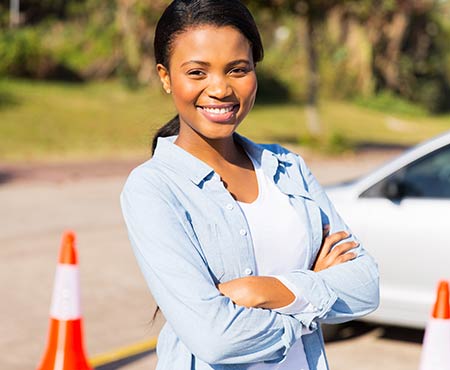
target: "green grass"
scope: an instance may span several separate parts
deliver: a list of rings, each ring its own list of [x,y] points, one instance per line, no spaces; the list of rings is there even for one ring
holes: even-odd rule
[[[375,97],[356,97],[354,100],[355,103],[360,106],[383,112],[388,111],[391,113],[400,114],[406,116],[414,117],[421,116],[426,116],[427,112],[425,108],[419,105],[412,102],[407,101],[399,97],[388,91],[378,93]]]
[[[367,144],[412,145],[420,141],[450,129],[450,115],[433,116],[420,115],[416,117],[380,111],[344,101],[322,101],[319,107],[320,117],[323,128],[323,137],[319,141],[325,150],[330,141],[343,140],[350,145],[355,146]],[[304,141],[308,142],[305,107],[293,105],[282,105],[280,106],[270,106],[256,107],[247,119],[241,131],[245,134],[259,141],[275,141],[296,143]]]
[[[0,161],[83,159],[95,159],[125,156],[148,156],[150,152],[150,141],[155,130],[173,116],[175,112],[169,97],[162,93],[159,88],[130,91],[118,82],[114,81],[78,85],[10,80],[2,80],[0,84]],[[395,108],[382,111],[379,107],[373,108],[354,103],[335,101],[323,101],[319,108],[325,135],[318,142],[343,142],[352,144],[371,143],[410,145],[444,131],[450,129],[450,115],[430,117],[425,114],[398,113]],[[306,127],[304,106],[286,103],[285,105],[257,105],[239,129],[241,133],[261,142],[297,143],[308,136]]]
[[[148,152],[153,129],[170,117],[173,112],[170,101],[158,91],[147,90],[131,91],[116,82],[111,82],[82,85],[75,85],[21,81],[9,81],[1,83],[0,88],[12,103],[0,104],[0,158],[8,160],[78,158],[107,157]]]

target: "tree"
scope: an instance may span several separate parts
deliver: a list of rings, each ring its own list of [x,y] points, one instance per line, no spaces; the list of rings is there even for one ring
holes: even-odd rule
[[[412,101],[418,102],[435,112],[450,109],[450,80],[447,64],[449,57],[448,39],[449,35],[442,23],[445,18],[441,13],[450,7],[447,3],[437,0],[308,0],[301,1],[290,0],[248,0],[247,3],[254,9],[268,8],[275,16],[288,12],[299,18],[297,19],[305,25],[305,32],[297,35],[298,42],[302,42],[308,57],[307,90],[307,104],[308,126],[311,136],[318,136],[322,131],[317,110],[317,100],[319,88],[319,69],[318,40],[324,24],[332,13],[340,15],[340,41],[344,49],[348,40],[352,35],[348,33],[350,22],[357,24],[364,34],[371,49],[370,56],[370,76],[374,79],[374,83],[365,85],[375,86],[374,91],[388,90]]]
[[[153,47],[152,42],[157,16],[162,12],[169,2],[166,0],[116,0],[117,4],[116,17],[118,27],[122,42],[122,47],[126,73],[132,76],[141,84],[150,82],[156,78],[153,55]]]
[[[304,42],[301,42],[303,36],[299,33],[296,35],[299,43],[305,45],[306,54],[308,58],[307,89],[306,109],[308,130],[311,137],[316,138],[320,136],[323,130],[317,108],[319,88],[319,58],[317,48],[317,42],[318,30],[320,26],[324,21],[329,10],[337,4],[345,3],[347,1],[329,0],[307,0],[303,1],[291,0],[264,0],[262,1],[246,1],[250,6],[268,8],[273,11],[275,16],[286,12],[294,15],[305,24]]]
[[[418,0],[414,1],[404,0],[367,0],[347,2],[346,6],[341,5],[342,24],[351,19],[355,19],[365,26],[368,39],[372,47],[372,67],[377,89],[382,90],[389,90],[409,100],[418,102],[433,112],[443,111],[450,108],[450,99],[447,98],[450,92],[450,82],[446,74],[446,53],[448,49],[448,36],[439,21],[440,1],[432,0]]]

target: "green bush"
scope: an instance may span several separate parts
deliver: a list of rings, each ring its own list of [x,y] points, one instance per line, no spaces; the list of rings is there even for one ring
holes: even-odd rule
[[[96,64],[107,63],[115,58],[118,34],[113,21],[105,15],[94,21],[86,23],[78,20],[70,22],[52,24],[45,38],[45,43],[51,50],[54,58],[71,69],[82,75]],[[100,64],[97,68],[103,68]]]
[[[365,107],[379,111],[388,113],[393,114],[401,114],[411,116],[426,116],[427,112],[425,108],[409,101],[404,98],[400,97],[389,91],[382,91],[373,96],[367,97],[358,96],[353,99],[354,102],[359,105]]]
[[[413,97],[417,102],[425,107],[431,113],[439,113],[450,110],[450,87],[448,83],[441,79],[435,79],[433,80],[427,80],[421,81],[417,84],[417,88],[415,93]]]
[[[51,59],[50,53],[42,46],[42,37],[36,29],[28,28],[14,30],[4,30],[0,35],[0,76],[4,75],[24,77],[33,77],[38,75],[44,64]]]

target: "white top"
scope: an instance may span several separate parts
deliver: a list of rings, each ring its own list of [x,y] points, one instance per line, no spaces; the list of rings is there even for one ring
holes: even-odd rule
[[[309,303],[302,298],[300,293],[285,279],[276,275],[286,273],[303,265],[305,258],[305,248],[299,242],[306,239],[305,235],[306,231],[294,209],[289,202],[289,197],[281,192],[273,182],[265,176],[259,164],[255,159],[250,157],[254,166],[258,183],[258,198],[252,203],[238,202],[246,217],[253,242],[258,276],[274,275],[293,292],[296,298],[290,305],[275,310],[285,314],[293,314],[301,311],[308,307]],[[278,364],[259,363],[249,366],[250,370],[309,370],[302,340],[298,340],[290,349],[284,361]]]

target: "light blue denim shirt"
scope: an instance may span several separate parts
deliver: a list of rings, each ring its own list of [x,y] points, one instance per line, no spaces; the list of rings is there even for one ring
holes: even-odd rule
[[[316,273],[310,270],[321,245],[323,225],[330,224],[330,233],[349,229],[337,213],[326,195],[301,158],[278,145],[258,145],[236,134],[235,139],[253,158],[260,158],[262,169],[289,198],[302,221],[308,236],[303,242],[307,251],[306,263],[284,276],[310,304],[308,310],[294,315],[283,314],[267,309],[239,307],[218,291],[215,284],[254,274],[256,269],[252,242],[245,216],[212,168],[173,143],[176,137],[160,138],[153,158],[132,171],[121,194],[122,209],[136,258],[153,295],[167,321],[158,338],[158,370],[243,370],[255,362],[281,362],[295,341],[302,339],[310,370],[328,370],[319,323],[340,323],[368,314],[378,306],[379,297],[377,265],[361,245],[356,249],[358,256],[353,260]],[[310,334],[301,334],[304,328],[312,330]],[[275,247],[282,253],[282,246]]]

